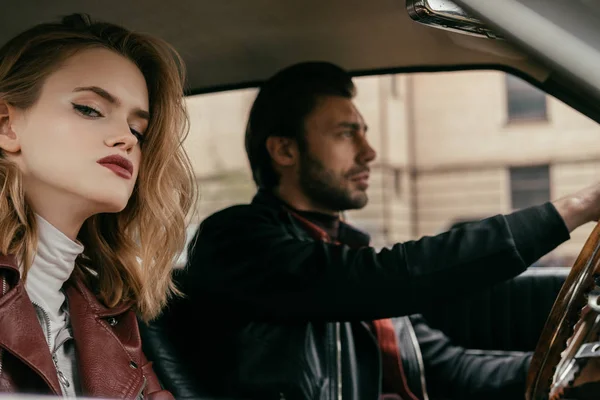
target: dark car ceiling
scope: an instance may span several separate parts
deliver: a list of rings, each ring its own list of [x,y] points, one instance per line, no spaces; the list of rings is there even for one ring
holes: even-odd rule
[[[118,23],[135,30],[148,32],[166,39],[180,52],[187,64],[190,93],[208,92],[233,87],[253,86],[279,69],[295,62],[309,60],[325,60],[337,63],[356,74],[389,70],[470,67],[495,65],[513,67],[541,81],[546,78],[548,72],[505,42],[474,37],[427,27],[413,22],[406,14],[404,0],[119,0],[82,1],[78,0],[0,0],[4,4],[0,16],[0,42],[4,43],[15,34],[37,23],[49,21],[73,12],[87,12],[95,18]]]

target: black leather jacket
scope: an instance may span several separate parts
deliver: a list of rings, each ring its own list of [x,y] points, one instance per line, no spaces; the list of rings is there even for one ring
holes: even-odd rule
[[[436,398],[488,398],[507,389],[500,398],[510,398],[506,394],[523,393],[525,373],[529,362],[528,356],[489,358],[469,354],[463,349],[452,346],[441,332],[430,329],[420,316],[401,317],[417,313],[423,305],[473,293],[483,285],[490,285],[519,274],[531,263],[570,237],[563,221],[550,203],[504,216],[496,216],[479,223],[436,236],[396,245],[378,252],[369,247],[357,249],[313,240],[303,227],[273,196],[259,192],[251,205],[235,206],[215,214],[204,221],[190,247],[189,266],[177,282],[187,297],[172,304],[163,319],[171,329],[175,345],[193,368],[196,382],[210,398],[270,399],[377,400],[381,393],[381,361],[377,340],[363,321],[393,317],[400,344],[403,362],[411,389],[423,399],[425,386],[436,393]],[[190,329],[190,318],[195,320],[200,329]]]
[[[532,353],[473,350],[454,345],[444,333],[430,327],[421,315],[412,315],[408,317],[403,317],[394,319],[402,356],[402,360],[411,390],[421,398],[425,398],[424,393],[431,399],[470,399],[489,400],[524,399],[526,379]]]

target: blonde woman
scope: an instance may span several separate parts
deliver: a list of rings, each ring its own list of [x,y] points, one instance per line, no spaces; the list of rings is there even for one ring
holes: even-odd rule
[[[94,396],[110,398],[172,398],[168,392],[162,390],[142,350],[135,315],[146,321],[156,317],[174,289],[171,280],[171,266],[185,243],[185,218],[193,202],[193,178],[189,161],[181,146],[187,123],[183,100],[183,64],[173,49],[161,40],[106,23],[93,22],[85,15],[70,15],[59,23],[41,24],[20,34],[0,48],[0,392],[21,392],[73,396]]]

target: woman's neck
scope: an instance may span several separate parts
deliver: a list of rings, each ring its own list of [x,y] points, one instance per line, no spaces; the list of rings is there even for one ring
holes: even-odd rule
[[[76,259],[83,251],[83,246],[79,243],[72,240],[49,222],[40,216],[36,215],[38,230],[38,244],[32,265],[28,272],[26,284],[27,290],[32,300],[50,312],[58,311],[62,305],[64,297],[60,291],[64,283],[71,275],[75,266]]]

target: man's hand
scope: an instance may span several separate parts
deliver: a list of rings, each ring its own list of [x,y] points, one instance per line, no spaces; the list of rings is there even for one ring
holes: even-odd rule
[[[564,197],[553,202],[554,205],[563,219],[570,233],[578,227],[586,223],[600,220],[600,183],[598,183],[572,194]]]

